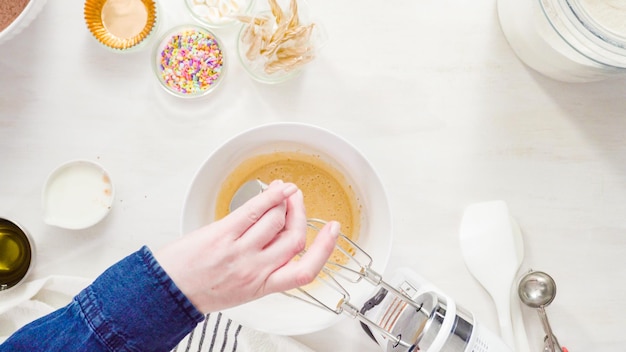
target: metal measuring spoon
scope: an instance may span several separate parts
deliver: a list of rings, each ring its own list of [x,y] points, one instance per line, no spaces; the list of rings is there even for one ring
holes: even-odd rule
[[[521,278],[518,287],[518,294],[522,303],[532,308],[537,309],[546,335],[544,351],[557,352],[561,352],[562,350],[555,335],[553,333],[546,314],[545,307],[549,305],[554,299],[556,295],[556,284],[553,278],[544,272],[531,270]]]
[[[255,196],[261,193],[269,187],[268,185],[259,180],[255,179],[246,182],[238,189],[232,198],[229,207],[229,211],[233,211]]]

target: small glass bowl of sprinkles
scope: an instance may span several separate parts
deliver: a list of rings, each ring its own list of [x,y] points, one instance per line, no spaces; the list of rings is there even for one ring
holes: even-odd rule
[[[193,18],[203,25],[215,29],[220,28],[231,27],[239,23],[235,16],[249,13],[254,5],[255,0],[185,0],[187,7]]]
[[[174,28],[167,32],[158,43],[155,49],[153,65],[154,71],[161,86],[168,92],[178,97],[191,98],[204,96],[215,90],[223,79],[226,69],[223,46],[217,37],[210,31],[204,28],[192,25],[186,25]]]

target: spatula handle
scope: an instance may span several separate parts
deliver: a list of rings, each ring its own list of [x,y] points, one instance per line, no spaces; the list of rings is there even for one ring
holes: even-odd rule
[[[514,332],[515,346],[515,352],[531,352],[531,350],[528,339],[523,318],[519,297],[517,291],[517,285],[513,284],[511,287],[511,307],[512,327]]]
[[[500,297],[500,302],[496,302],[497,311],[500,328],[500,334],[504,342],[513,350],[515,349],[515,341],[512,324],[510,304],[509,301],[510,297],[507,291],[507,294]]]

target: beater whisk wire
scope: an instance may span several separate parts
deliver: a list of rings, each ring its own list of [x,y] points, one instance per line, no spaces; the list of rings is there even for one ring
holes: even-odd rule
[[[325,268],[330,270],[323,271],[331,276],[336,275],[352,283],[357,283],[363,279],[375,286],[380,286],[386,289],[411,306],[419,312],[422,307],[412,300],[412,299],[383,280],[382,275],[370,268],[373,261],[370,255],[344,234],[340,233],[336,247],[347,258],[347,262],[343,264],[330,260],[326,263]],[[320,225],[326,224],[326,221],[314,218],[308,218],[307,225],[311,228],[317,231],[321,229]],[[342,240],[349,245],[349,249],[345,249],[341,244]],[[355,277],[351,277],[345,274],[346,271],[355,275]]]

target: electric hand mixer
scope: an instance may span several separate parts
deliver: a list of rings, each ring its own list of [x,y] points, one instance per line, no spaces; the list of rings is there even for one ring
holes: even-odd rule
[[[341,233],[337,242],[336,250],[340,251],[344,259],[341,263],[329,261],[316,279],[324,289],[313,296],[305,287],[286,292],[284,294],[321,308],[335,314],[346,314],[359,320],[365,330],[385,351],[402,352],[420,351],[435,352],[506,352],[513,351],[499,337],[475,320],[472,314],[459,306],[451,299],[410,269],[400,269],[397,274],[389,283],[383,280],[382,276],[371,268],[373,259],[354,242]],[[360,309],[350,302],[350,294],[339,281],[344,280],[353,283],[366,282],[380,288]],[[265,189],[267,185],[257,180],[247,182],[238,189],[229,205],[232,211]],[[308,227],[318,232],[326,221],[318,219],[308,219]]]

